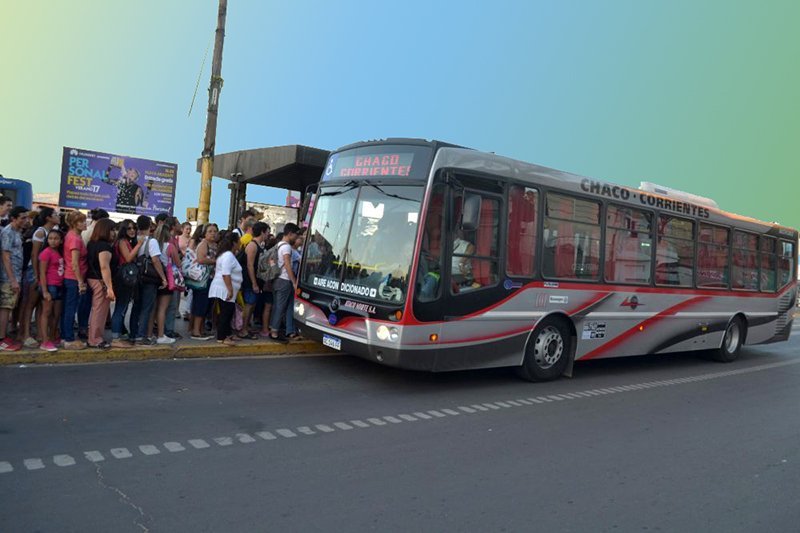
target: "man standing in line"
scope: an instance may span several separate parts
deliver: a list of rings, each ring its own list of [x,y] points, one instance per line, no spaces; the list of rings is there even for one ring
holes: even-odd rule
[[[9,217],[9,213],[12,207],[13,203],[12,199],[8,197],[0,195],[0,226],[3,227],[7,226],[10,220]]]
[[[252,228],[253,224],[255,221],[255,212],[251,209],[246,209],[241,215],[239,219],[239,223],[237,227],[233,229],[233,232],[237,234],[241,239],[247,231],[248,227]],[[250,221],[249,227],[248,225],[248,221]]]
[[[291,293],[296,290],[298,283],[292,268],[292,255],[293,245],[300,233],[299,227],[293,223],[286,223],[283,230],[284,234],[282,241],[278,245],[277,255],[278,259],[278,265],[281,269],[281,274],[273,281],[273,305],[270,323],[270,339],[277,341],[285,342],[286,338],[280,335],[281,324],[287,309]]]
[[[150,236],[151,219],[145,215],[140,215],[136,221],[138,232],[137,239],[143,243],[138,252],[137,256],[147,256],[154,267],[160,278],[160,282],[143,280],[139,283],[138,292],[130,315],[130,340],[141,345],[148,345],[155,344],[155,341],[148,338],[148,333],[151,329],[150,316],[156,301],[158,287],[164,289],[167,285],[167,280],[163,265],[160,259],[161,249],[156,239]]]
[[[21,285],[23,265],[23,259],[22,232],[26,226],[28,217],[26,207],[18,206],[10,211],[9,222],[0,233],[0,248],[2,252],[2,264],[0,270],[0,340],[0,350],[7,351],[16,351],[21,348],[21,344],[7,336],[8,328],[11,314],[16,305],[21,293]]]

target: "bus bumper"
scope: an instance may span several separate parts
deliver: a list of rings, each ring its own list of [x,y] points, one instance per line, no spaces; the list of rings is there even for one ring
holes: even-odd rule
[[[436,371],[437,349],[415,350],[402,350],[381,345],[370,344],[367,339],[355,340],[342,335],[335,331],[324,331],[313,324],[305,323],[298,321],[298,326],[303,336],[324,345],[331,346],[326,343],[324,337],[333,337],[341,342],[338,351],[357,356],[364,359],[384,365],[399,368],[424,371]]]

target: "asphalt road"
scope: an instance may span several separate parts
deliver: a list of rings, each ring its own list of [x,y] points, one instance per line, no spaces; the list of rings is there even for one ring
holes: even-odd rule
[[[788,343],[746,349],[738,362],[726,366],[686,354],[578,363],[575,378],[540,384],[521,382],[507,369],[432,375],[395,370],[347,357],[310,357],[283,359],[193,360],[0,369],[0,531],[171,531],[735,531],[796,532],[800,527],[800,330]]]

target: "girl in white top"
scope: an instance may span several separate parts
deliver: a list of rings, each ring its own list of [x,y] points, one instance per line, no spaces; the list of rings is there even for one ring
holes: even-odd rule
[[[231,323],[235,309],[235,299],[241,287],[243,275],[241,266],[235,255],[239,250],[239,235],[231,231],[225,235],[218,245],[215,274],[210,286],[208,297],[215,298],[219,305],[220,311],[217,323],[217,341],[227,345],[236,345],[236,341],[232,335],[232,327]]]

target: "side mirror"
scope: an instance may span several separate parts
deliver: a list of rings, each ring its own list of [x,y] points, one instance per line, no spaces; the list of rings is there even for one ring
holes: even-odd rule
[[[477,229],[479,223],[482,199],[480,195],[474,194],[467,194],[463,201],[461,227],[463,230],[470,231]]]

